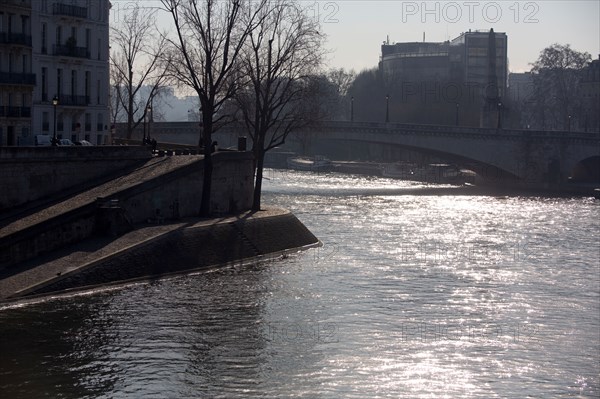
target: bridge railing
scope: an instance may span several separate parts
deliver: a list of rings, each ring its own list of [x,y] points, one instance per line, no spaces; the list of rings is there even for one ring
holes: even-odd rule
[[[507,137],[530,137],[582,139],[600,140],[600,133],[592,132],[572,132],[561,130],[552,131],[509,129],[485,128],[462,126],[413,124],[395,123],[363,122],[336,121],[322,123],[323,128],[330,129],[359,130],[371,130],[375,129],[384,132],[392,133],[400,131],[411,132],[434,132],[458,134],[485,135],[496,137],[500,135]]]

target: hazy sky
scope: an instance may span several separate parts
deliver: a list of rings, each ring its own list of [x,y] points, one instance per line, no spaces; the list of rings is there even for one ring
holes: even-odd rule
[[[534,62],[542,49],[553,43],[570,44],[574,50],[589,52],[595,60],[600,52],[600,0],[574,1],[407,1],[394,0],[380,1],[338,0],[334,1],[305,1],[301,2],[321,24],[322,33],[327,35],[327,47],[330,51],[327,63],[328,67],[342,67],[358,71],[376,66],[379,60],[381,44],[389,34],[389,42],[422,41],[424,31],[426,41],[442,41],[453,38],[470,29],[474,30],[494,28],[496,32],[506,32],[508,36],[509,69],[514,72],[522,72],[530,69],[529,63]],[[111,13],[113,20],[123,17],[132,0],[113,0]],[[170,22],[168,15],[162,15],[159,20],[161,27],[167,28]],[[159,4],[156,0],[141,1],[148,6],[155,6]]]

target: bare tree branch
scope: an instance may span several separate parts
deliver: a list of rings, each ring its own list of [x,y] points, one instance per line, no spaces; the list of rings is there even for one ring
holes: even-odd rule
[[[158,35],[156,29],[155,10],[142,7],[138,2],[120,24],[115,26],[111,30],[111,46],[113,50],[111,54],[111,70],[112,86],[117,87],[113,104],[118,104],[125,115],[127,124],[127,138],[130,139],[135,128],[146,118],[149,107],[168,82],[167,65],[163,51],[166,42],[164,36]]]

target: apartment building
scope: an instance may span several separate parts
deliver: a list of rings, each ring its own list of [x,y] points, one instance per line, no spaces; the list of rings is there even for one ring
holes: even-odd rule
[[[31,138],[32,95],[36,81],[36,76],[32,72],[32,17],[31,0],[0,0],[0,146],[26,144]]]
[[[0,0],[0,11],[4,19],[1,31],[11,37],[11,43],[3,43],[1,38],[2,54],[0,61],[0,96],[5,113],[19,114],[17,118],[0,117],[3,132],[1,145],[33,145],[35,135],[44,134],[52,136],[56,133],[57,138],[68,138],[73,141],[86,140],[98,145],[109,143],[109,0]],[[14,74],[19,74],[19,78],[15,81]]]

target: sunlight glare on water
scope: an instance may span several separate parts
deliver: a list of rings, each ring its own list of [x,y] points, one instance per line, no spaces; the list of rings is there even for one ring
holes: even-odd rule
[[[599,201],[584,198],[568,199],[451,195],[419,195],[412,191],[431,187],[420,184],[357,176],[268,170],[263,203],[292,210],[325,246],[261,264],[225,268],[78,296],[48,300],[30,305],[5,307],[0,313],[1,354],[0,388],[7,397],[205,397],[434,398],[599,397],[600,339]]]

